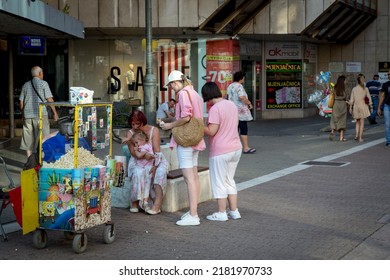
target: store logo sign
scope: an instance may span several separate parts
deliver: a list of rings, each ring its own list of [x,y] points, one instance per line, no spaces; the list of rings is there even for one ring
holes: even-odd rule
[[[279,48],[276,47],[275,49],[270,49],[268,52],[269,56],[272,57],[290,57],[288,58],[295,57],[299,56],[299,51],[289,50],[283,50]]]
[[[265,47],[265,58],[268,59],[301,59],[302,57],[302,46],[300,43],[294,42],[286,42],[284,43],[281,42],[277,43],[267,43]]]

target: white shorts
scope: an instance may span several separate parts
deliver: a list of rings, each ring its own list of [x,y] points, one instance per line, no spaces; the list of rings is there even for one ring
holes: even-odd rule
[[[197,166],[198,166],[198,159],[199,151],[195,150],[191,147],[183,147],[179,145],[177,147],[177,154],[178,158],[179,166],[180,169],[187,168],[191,168]]]
[[[237,166],[241,156],[241,149],[236,151],[212,157],[209,158],[209,162],[210,180],[212,191],[214,199],[226,198],[230,195],[237,194],[237,190],[235,180],[234,182],[234,177]]]

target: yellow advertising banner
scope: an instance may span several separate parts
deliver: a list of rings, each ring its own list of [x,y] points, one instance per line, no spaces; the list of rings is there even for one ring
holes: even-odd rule
[[[38,199],[38,180],[37,173],[34,169],[30,169],[21,172],[21,179],[22,201],[22,217],[23,225],[22,227],[24,235],[29,233],[35,230],[39,227]]]

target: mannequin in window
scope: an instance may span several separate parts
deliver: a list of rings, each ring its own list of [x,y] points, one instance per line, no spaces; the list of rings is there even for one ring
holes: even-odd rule
[[[117,69],[113,69],[112,73],[115,77],[114,79],[114,77],[110,75],[107,79],[107,81],[108,93],[111,94],[110,100],[115,100],[115,101],[120,99],[120,97],[118,93],[122,92],[120,82],[120,76]]]
[[[134,66],[133,64],[129,64],[129,69],[126,73],[126,80],[128,87],[129,98],[133,99],[134,97],[135,83],[135,79]]]

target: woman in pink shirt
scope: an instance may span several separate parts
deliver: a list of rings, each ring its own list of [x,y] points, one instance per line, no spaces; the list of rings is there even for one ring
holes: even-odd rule
[[[185,147],[178,145],[172,136],[170,143],[170,147],[172,148],[177,146],[177,150],[179,165],[188,188],[189,204],[190,210],[182,216],[180,220],[175,223],[178,225],[183,226],[200,225],[200,220],[197,211],[199,194],[200,190],[200,185],[197,167],[199,151],[205,150],[206,146],[203,138],[196,146],[189,147]],[[175,113],[176,121],[169,123],[165,123],[161,125],[162,129],[167,130],[183,125],[189,121],[191,117],[199,118],[203,118],[203,101],[201,97],[193,88],[191,83],[181,71],[173,70],[168,77],[168,82],[165,87],[170,86],[176,93],[176,104]]]
[[[207,216],[207,220],[220,221],[227,221],[229,217],[233,219],[237,219],[242,218],[237,207],[237,190],[234,178],[235,172],[242,153],[242,146],[237,128],[239,120],[238,114],[238,110],[235,104],[231,101],[224,99],[216,83],[212,82],[208,82],[202,88],[202,94],[204,101],[208,103],[211,107],[209,111],[207,125],[204,130],[205,134],[209,136],[209,160],[210,180],[213,196],[217,201],[219,211]],[[229,210],[227,213],[227,202],[229,205]]]

